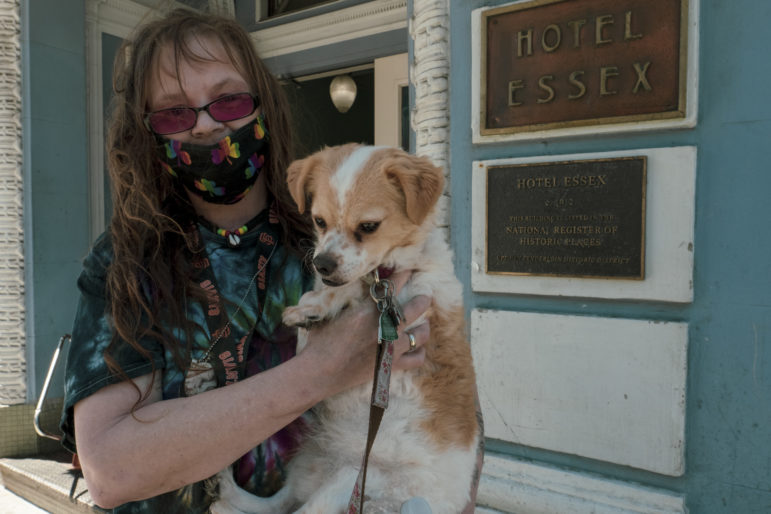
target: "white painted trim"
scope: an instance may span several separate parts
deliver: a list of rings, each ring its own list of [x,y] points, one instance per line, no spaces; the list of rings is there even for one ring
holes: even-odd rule
[[[352,74],[361,71],[374,70],[374,63],[366,63],[359,65],[351,66],[329,70],[293,77],[292,80],[299,83],[331,77],[344,74]]]
[[[259,21],[258,22],[267,18],[269,7],[269,0],[254,0],[255,8],[255,21]]]
[[[401,88],[409,85],[408,70],[408,53],[403,53],[374,60],[374,93],[375,97],[374,106],[374,143],[378,146],[400,146],[401,136]]]
[[[87,125],[88,143],[89,217],[90,241],[94,240],[105,230],[104,165],[104,139],[103,114],[101,32],[99,20],[99,8],[100,0],[87,0],[85,7],[86,51]]]
[[[565,470],[487,453],[477,496],[477,513],[556,514],[617,514],[626,513],[685,514],[687,511],[684,496],[668,491],[604,478],[599,476]]]
[[[700,0],[688,0],[688,23],[686,90],[686,112],[684,118],[668,120],[638,121],[626,123],[616,123],[516,133],[484,136],[480,134],[481,98],[482,85],[481,54],[481,27],[482,13],[493,8],[487,7],[474,10],[471,15],[472,50],[471,57],[471,117],[472,139],[474,144],[540,140],[582,136],[593,136],[624,133],[636,133],[648,131],[692,128],[696,126],[698,114],[699,70],[699,22]],[[528,2],[533,0],[520,0],[511,4]]]
[[[646,149],[593,153],[476,161],[472,165],[472,246],[471,273],[472,289],[477,292],[486,292],[617,299],[654,300],[681,303],[693,301],[693,269],[695,209],[695,191],[697,152],[696,147],[679,147]],[[487,166],[625,157],[644,155],[647,159],[646,219],[645,230],[645,280],[617,280],[582,278],[502,275],[485,273],[486,231],[486,170]]]
[[[130,0],[87,0],[86,8],[87,16],[92,16],[98,31],[122,38],[127,38],[138,25],[158,11]]]
[[[327,13],[321,15],[267,28],[253,32],[251,36],[262,59],[289,54],[399,29],[405,29],[407,25],[406,0],[378,0]]]

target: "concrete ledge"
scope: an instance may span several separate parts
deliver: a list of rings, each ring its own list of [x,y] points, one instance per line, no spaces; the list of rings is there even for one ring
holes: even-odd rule
[[[94,506],[83,480],[79,479],[73,484],[75,475],[71,466],[69,454],[62,453],[43,456],[16,459],[6,458],[0,459],[0,472],[6,489],[47,511],[56,514],[92,513],[105,511]]]
[[[485,461],[477,498],[477,513],[491,514],[502,513],[533,514],[687,514],[683,496],[673,492],[606,478],[601,476],[561,469],[488,453],[485,457]]]

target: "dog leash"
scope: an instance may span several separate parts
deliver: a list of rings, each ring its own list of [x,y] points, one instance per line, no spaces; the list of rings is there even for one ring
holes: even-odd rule
[[[390,381],[394,350],[394,343],[398,337],[397,328],[402,321],[403,315],[400,306],[394,297],[395,287],[389,279],[380,279],[377,269],[373,273],[374,280],[370,288],[370,294],[375,303],[380,314],[378,328],[378,346],[370,408],[367,440],[362,464],[348,504],[347,514],[363,514],[364,491],[369,454],[371,450],[384,413],[389,401]]]

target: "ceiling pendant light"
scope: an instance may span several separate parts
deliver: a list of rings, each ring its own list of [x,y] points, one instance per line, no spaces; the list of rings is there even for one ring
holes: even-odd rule
[[[355,81],[348,75],[338,75],[330,82],[330,96],[333,103],[339,112],[346,113],[354,103],[357,92],[357,87]]]

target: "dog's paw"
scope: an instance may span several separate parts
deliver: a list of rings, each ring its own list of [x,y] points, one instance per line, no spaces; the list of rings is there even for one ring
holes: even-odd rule
[[[304,306],[298,305],[285,308],[282,317],[284,325],[305,328],[309,328],[316,323],[323,321],[325,313],[323,309],[317,305],[306,305]]]

